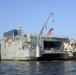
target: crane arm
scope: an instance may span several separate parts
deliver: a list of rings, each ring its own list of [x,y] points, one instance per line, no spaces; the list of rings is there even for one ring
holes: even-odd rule
[[[43,26],[39,34],[39,36],[42,35],[44,29],[47,25],[48,20],[50,19],[51,15],[55,15],[51,12]]]
[[[38,36],[37,37],[37,47],[39,46],[38,43],[39,45],[40,34],[41,36],[44,29],[47,25],[47,23],[49,19],[51,16],[51,15],[55,15],[51,12],[43,26]]]

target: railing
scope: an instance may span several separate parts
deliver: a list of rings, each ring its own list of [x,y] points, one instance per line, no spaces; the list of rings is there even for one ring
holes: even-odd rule
[[[52,53],[50,54],[55,53],[61,53],[61,54],[66,52],[62,50],[44,50],[44,54],[47,53]]]

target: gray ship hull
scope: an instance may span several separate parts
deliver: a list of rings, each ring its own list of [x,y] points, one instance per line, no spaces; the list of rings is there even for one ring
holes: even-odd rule
[[[21,36],[15,35],[14,37],[9,34],[11,32],[9,31],[10,32],[6,32],[5,35],[6,36],[10,35],[8,36],[10,37],[5,38],[0,41],[0,59],[3,60],[38,60],[36,59],[41,60],[41,59],[43,60],[47,59],[48,60],[55,60],[68,59],[68,53],[67,53],[65,48],[64,47],[64,43],[68,43],[68,38],[66,37],[54,37],[56,36],[47,37],[46,35],[40,36],[38,41],[37,42],[38,35],[28,34],[23,35],[25,36]],[[14,31],[11,31],[12,35],[13,35]],[[6,35],[7,33],[8,35]]]

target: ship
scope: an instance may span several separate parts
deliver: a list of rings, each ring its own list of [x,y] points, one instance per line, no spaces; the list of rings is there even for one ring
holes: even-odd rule
[[[48,21],[51,15],[54,15],[52,12],[49,17],[48,17],[41,30],[39,34],[23,34],[22,32],[22,28],[20,27],[19,29],[15,29],[5,32],[4,31],[3,37],[4,38],[0,39],[0,60],[62,60],[66,59],[64,60],[71,58],[73,58],[73,54],[76,59],[76,54],[75,49],[72,48],[71,50],[71,46],[72,47],[69,43],[69,37],[65,36],[50,36],[42,35],[42,33],[47,24]]]
[[[40,39],[37,47],[37,41],[38,35],[36,34],[26,34],[23,36],[20,34],[18,34],[18,30],[15,29],[4,33],[4,39],[1,40],[0,43],[1,59],[4,60],[30,60],[41,59],[41,58],[45,59],[49,58],[47,59],[66,59],[67,55],[66,57],[66,53],[64,49],[64,43],[68,43],[68,37],[60,37],[50,36],[52,37],[48,36],[48,38],[46,35],[42,35],[41,34]]]

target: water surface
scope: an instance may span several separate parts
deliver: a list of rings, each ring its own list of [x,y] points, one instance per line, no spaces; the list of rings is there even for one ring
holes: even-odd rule
[[[76,61],[59,61],[53,62],[49,61],[48,63],[48,61],[44,62],[32,61],[4,61],[0,62],[0,75],[76,75]]]

